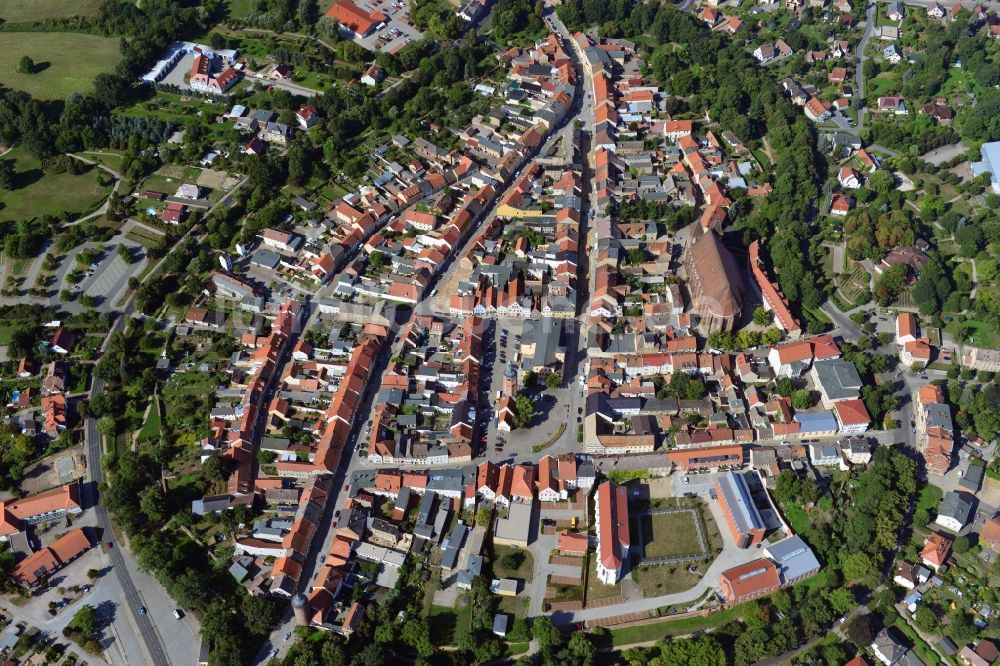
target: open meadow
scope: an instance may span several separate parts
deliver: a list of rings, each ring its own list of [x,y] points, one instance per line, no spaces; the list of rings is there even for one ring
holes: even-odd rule
[[[101,4],[101,0],[0,0],[0,21],[11,23],[23,23],[40,21],[46,19],[59,19],[77,16],[87,16],[97,13]]]
[[[89,167],[83,174],[75,175],[67,172],[47,174],[42,171],[40,162],[31,156],[23,148],[15,148],[0,159],[6,161],[14,161],[15,177],[15,186],[14,190],[0,192],[0,221],[37,217],[48,214],[55,215],[66,212],[78,214],[90,212],[102,204],[112,189],[99,185],[97,181],[98,171],[96,167]]]
[[[94,79],[99,74],[113,70],[121,58],[118,39],[75,33],[12,32],[3,34],[0,52],[0,86],[22,90],[39,99],[63,99],[76,92],[84,93],[93,90]],[[35,70],[30,73],[19,72],[19,62],[24,55],[34,60]]]

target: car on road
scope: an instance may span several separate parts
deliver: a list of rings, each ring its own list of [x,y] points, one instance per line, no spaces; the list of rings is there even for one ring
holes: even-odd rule
[[[183,614],[180,609],[174,609],[173,612],[174,617],[178,620],[182,619],[183,615]]]
[[[276,658],[279,652],[280,651],[276,648],[274,649],[273,649],[271,654],[272,658]]]
[[[287,632],[284,636],[284,640],[286,641],[290,639],[291,635],[291,632]]]
[[[146,613],[146,609],[144,606],[140,606],[138,610],[140,615],[145,615]]]

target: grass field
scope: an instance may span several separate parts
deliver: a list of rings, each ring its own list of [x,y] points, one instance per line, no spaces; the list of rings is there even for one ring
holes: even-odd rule
[[[498,545],[494,547],[494,557],[492,562],[493,572],[496,578],[512,578],[519,579],[527,583],[531,581],[534,566],[532,554],[528,550],[506,546]],[[502,561],[505,556],[513,556],[520,559],[520,564],[515,568],[508,568],[503,565]]]
[[[663,564],[659,565],[641,566],[632,571],[632,579],[642,588],[644,596],[651,597],[682,592],[693,588],[701,578],[701,574],[689,571],[687,565],[683,564],[673,565]]]
[[[79,175],[66,173],[56,174],[45,174],[41,169],[41,164],[21,148],[16,148],[1,158],[5,161],[15,160],[15,190],[0,192],[0,221],[36,217],[48,214],[57,215],[65,212],[74,214],[90,212],[100,206],[111,191],[111,187],[102,187],[97,182],[98,170],[94,167]]]
[[[111,71],[121,59],[118,39],[75,33],[52,33],[31,32],[27,33],[3,33],[3,46],[0,50],[0,85],[24,91],[39,99],[64,99],[75,92],[90,92],[93,88],[94,78],[101,73]],[[17,70],[21,56],[30,56],[35,64],[35,72],[26,75]]]
[[[669,636],[685,635],[717,627],[739,618],[742,610],[740,605],[705,617],[697,617],[674,620],[664,620],[663,622],[640,625],[611,630],[613,647],[620,647],[640,642],[653,641]]]
[[[75,0],[71,2],[64,0],[0,0],[0,20],[11,23],[19,23],[40,21],[46,19],[57,19],[75,16],[91,15],[97,13],[102,0]]]
[[[685,555],[693,555],[703,552],[698,539],[694,515],[690,512],[676,513],[647,515],[640,517],[644,552],[646,558],[654,558]]]

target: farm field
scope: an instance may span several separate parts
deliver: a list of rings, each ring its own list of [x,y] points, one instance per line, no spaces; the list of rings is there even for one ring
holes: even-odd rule
[[[3,46],[0,50],[0,85],[24,91],[39,99],[64,99],[75,92],[88,92],[92,90],[94,79],[98,74],[111,71],[121,59],[118,39],[83,34],[71,33],[12,32],[3,34]],[[25,74],[18,71],[19,62],[22,56],[28,56],[34,61],[36,69],[33,73]],[[87,53],[86,58],[80,58],[80,53]]]
[[[100,186],[97,181],[98,168],[90,167],[79,176],[68,173],[46,174],[41,170],[41,164],[21,148],[16,148],[1,158],[6,161],[15,160],[15,190],[0,193],[0,220],[10,220],[68,213],[78,214],[90,212],[100,206],[112,189]]]
[[[10,23],[19,23],[40,21],[46,19],[58,19],[76,16],[84,16],[97,14],[102,0],[75,0],[71,3],[64,0],[0,0],[0,20]]]

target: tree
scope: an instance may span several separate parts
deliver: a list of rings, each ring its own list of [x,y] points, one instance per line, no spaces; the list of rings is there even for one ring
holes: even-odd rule
[[[960,608],[951,613],[949,617],[948,634],[957,645],[964,645],[971,642],[976,636],[977,630],[968,612]]]
[[[839,614],[844,614],[856,607],[857,603],[853,593],[849,588],[841,587],[830,591],[825,595],[827,600],[835,612]]]
[[[266,597],[261,597],[250,595],[244,595],[241,602],[241,607],[243,623],[247,630],[252,634],[259,636],[267,635],[278,621],[280,614],[279,610],[271,600]]]
[[[404,643],[405,643],[415,650],[418,656],[426,658],[434,654],[435,648],[429,638],[429,630],[426,618],[414,618],[406,621],[402,628],[401,637]]]
[[[86,575],[89,580],[93,581],[100,577],[100,571],[96,569],[92,568],[87,570]]]
[[[73,626],[80,630],[87,638],[91,638],[97,633],[99,626],[99,621],[94,607],[90,605],[85,605],[78,610],[74,615],[72,621]]]
[[[765,327],[771,323],[772,319],[771,313],[766,309],[762,307],[757,307],[754,311],[752,317],[753,323],[758,326]]]
[[[807,389],[801,389],[795,391],[792,396],[792,401],[793,407],[797,410],[805,410],[812,406],[813,402],[813,392]]]
[[[371,266],[377,270],[381,269],[385,264],[387,260],[385,254],[379,251],[375,251],[370,254],[368,259]]]
[[[229,461],[220,455],[212,455],[203,462],[202,472],[207,478],[214,481],[222,481],[227,479],[231,472]]]
[[[491,511],[489,507],[483,506],[476,512],[476,525],[483,528],[488,528],[491,518]]]
[[[32,58],[26,55],[20,58],[18,67],[18,71],[23,74],[29,74],[34,73],[35,65]]]
[[[841,556],[841,567],[844,573],[844,578],[850,581],[859,581],[863,582],[875,580],[878,575],[878,566],[866,553],[849,553]]]
[[[562,635],[549,616],[542,616],[534,618],[531,628],[533,638],[538,641],[540,649],[544,651],[551,647],[561,644],[562,640]]]
[[[505,569],[512,570],[516,570],[524,563],[525,557],[524,553],[514,550],[503,555],[500,559],[500,563]]]
[[[953,541],[952,550],[959,555],[966,553],[970,547],[968,537],[965,535],[960,535]]]
[[[725,651],[716,639],[711,636],[702,636],[696,639],[676,639],[665,641],[659,646],[660,654],[660,663],[665,665],[690,666],[723,666],[727,663]]]
[[[868,613],[853,618],[847,626],[845,633],[848,638],[857,646],[867,648],[873,641],[879,630],[879,624],[874,615]]]
[[[168,512],[167,500],[159,486],[154,484],[146,487],[139,494],[139,506],[143,513],[152,521],[156,523],[162,522],[167,518]]]
[[[938,633],[939,629],[939,620],[937,615],[929,602],[924,601],[918,607],[914,616],[917,626],[923,631],[929,633]]]
[[[558,373],[552,372],[546,375],[545,382],[546,389],[550,391],[554,391],[558,389],[561,385],[561,379]]]
[[[15,183],[15,172],[13,160],[4,160],[0,159],[0,190],[13,190]]]
[[[99,418],[97,424],[98,430],[101,435],[108,438],[114,437],[116,433],[116,424],[112,416],[107,415]]]
[[[522,428],[527,426],[533,418],[535,411],[534,403],[530,397],[522,394],[517,396],[515,400],[513,417],[514,425],[518,428]]]

